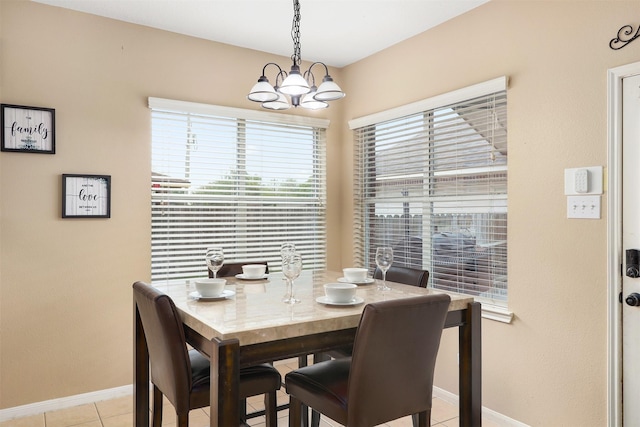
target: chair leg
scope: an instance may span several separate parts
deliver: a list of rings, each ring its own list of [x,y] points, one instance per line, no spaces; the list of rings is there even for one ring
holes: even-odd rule
[[[246,417],[247,409],[246,411],[247,405],[247,400],[245,399],[240,399],[239,406],[239,417],[241,424],[245,424],[246,422]]]
[[[308,427],[308,408],[305,404],[301,406],[302,418],[302,423],[301,427]],[[304,367],[308,366],[308,355],[298,356],[298,367]]]
[[[311,422],[310,427],[319,427],[320,420],[321,416],[319,412],[315,410],[311,410]],[[313,364],[317,363],[331,359],[328,353],[314,353],[313,358]],[[306,427],[306,423],[305,426]]]
[[[301,401],[294,397],[290,395],[289,412],[289,427],[301,427]]]
[[[189,414],[188,412],[185,414],[178,414],[177,417],[177,427],[188,427],[189,423]]]
[[[311,415],[311,427],[319,427],[320,418],[320,414],[318,411],[314,410],[312,410]]]
[[[422,412],[421,413],[412,415],[413,423],[414,427],[426,427],[430,426],[430,416],[431,412],[429,409],[428,411]]]
[[[307,361],[307,355],[303,355],[305,356],[299,356],[298,359],[298,365],[299,367],[303,367],[307,366],[308,362]]]
[[[153,402],[152,427],[161,427],[162,421],[162,406],[163,394],[154,384],[153,389]]]
[[[277,427],[277,401],[276,392],[270,392],[265,394],[264,402],[265,408],[265,427]]]
[[[309,408],[308,406],[303,404],[302,406],[301,404],[301,427],[309,427]]]

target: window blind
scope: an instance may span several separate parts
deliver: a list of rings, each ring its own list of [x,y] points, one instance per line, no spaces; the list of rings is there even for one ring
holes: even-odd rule
[[[498,305],[505,305],[507,298],[507,105],[506,89],[481,94],[471,91],[475,97],[441,105],[430,101],[428,109],[397,117],[378,114],[386,120],[367,124],[355,129],[354,223],[356,247],[356,262],[374,270],[376,247],[391,246],[394,250],[394,264],[430,270],[429,284],[434,288],[473,295]]]
[[[280,247],[284,241],[293,242],[302,256],[305,269],[324,268],[326,256],[326,175],[325,132],[328,122],[278,116],[267,113],[263,116],[256,112],[218,107],[152,98],[150,103],[152,122],[152,166],[151,189],[152,247],[152,280],[202,277],[208,275],[204,259],[206,247],[223,246],[226,262],[268,261],[271,272],[281,270]]]

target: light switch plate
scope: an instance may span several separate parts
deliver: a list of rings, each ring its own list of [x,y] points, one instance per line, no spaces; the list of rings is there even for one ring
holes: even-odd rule
[[[567,218],[590,219],[600,219],[601,213],[601,204],[600,195],[583,195],[575,196],[571,195],[567,197]]]

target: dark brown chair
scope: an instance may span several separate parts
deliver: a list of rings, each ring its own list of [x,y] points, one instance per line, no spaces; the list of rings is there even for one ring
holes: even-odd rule
[[[249,264],[262,264],[266,265],[265,273],[269,273],[267,261],[247,261],[243,262],[225,263],[220,269],[217,273],[217,277],[228,277],[243,273],[242,266]],[[209,277],[213,279],[213,272],[207,268]]]
[[[387,272],[386,279],[390,281],[400,283],[426,288],[429,277],[429,270],[423,270],[402,266],[391,266]],[[382,279],[382,271],[377,267],[374,273],[374,279]]]
[[[325,361],[292,371],[285,376],[286,391],[290,396],[289,427],[299,427],[301,422],[302,405],[306,405],[345,426],[358,427],[369,427],[418,413],[419,427],[426,427],[430,422],[434,368],[450,297],[446,293],[372,303],[365,306],[356,335],[352,357]]]
[[[387,280],[400,283],[426,288],[430,271],[401,266],[391,266],[387,272]],[[325,353],[319,354],[314,356],[314,361],[326,360],[329,358],[337,358],[350,357],[352,353],[352,348],[347,348],[335,349]],[[319,423],[319,417],[317,412],[312,412],[311,427],[318,427]],[[374,273],[374,279],[382,279],[382,271],[377,267]],[[417,417],[414,423],[414,427],[417,426]]]
[[[386,279],[390,281],[425,288],[426,289],[430,271],[401,266],[391,266],[387,272]],[[351,348],[345,348],[343,349],[338,349],[328,352],[329,356],[334,358],[351,356]],[[377,267],[374,273],[374,279],[382,279],[382,271]]]
[[[171,298],[157,289],[142,282],[134,282],[133,287],[134,296],[140,316],[149,353],[151,381],[153,385],[153,427],[160,427],[162,422],[162,404],[163,394],[171,402],[176,411],[178,427],[187,427],[189,410],[210,406],[210,364],[208,359],[195,350],[188,350],[183,325]],[[281,376],[275,368],[268,364],[240,369],[240,395],[241,399],[239,421],[244,422],[246,411],[246,397],[265,394],[265,403],[266,425],[272,427],[277,426],[276,392],[281,386]]]

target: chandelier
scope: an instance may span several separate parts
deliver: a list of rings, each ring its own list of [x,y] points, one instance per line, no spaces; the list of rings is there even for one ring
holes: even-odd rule
[[[291,33],[294,44],[294,52],[291,58],[293,63],[289,72],[284,71],[278,64],[272,62],[268,63],[263,67],[262,74],[247,96],[249,100],[261,103],[262,107],[274,110],[284,110],[290,108],[292,104],[295,107],[301,106],[312,110],[325,108],[329,106],[328,102],[342,98],[346,95],[329,75],[327,66],[321,62],[314,62],[302,75],[300,71],[301,56],[300,39],[300,7],[299,0],[293,0],[294,14]],[[315,77],[312,71],[315,65],[324,67],[325,75],[320,86],[316,87]],[[275,79],[275,86],[271,85],[265,74],[268,66],[274,66],[278,70]]]

